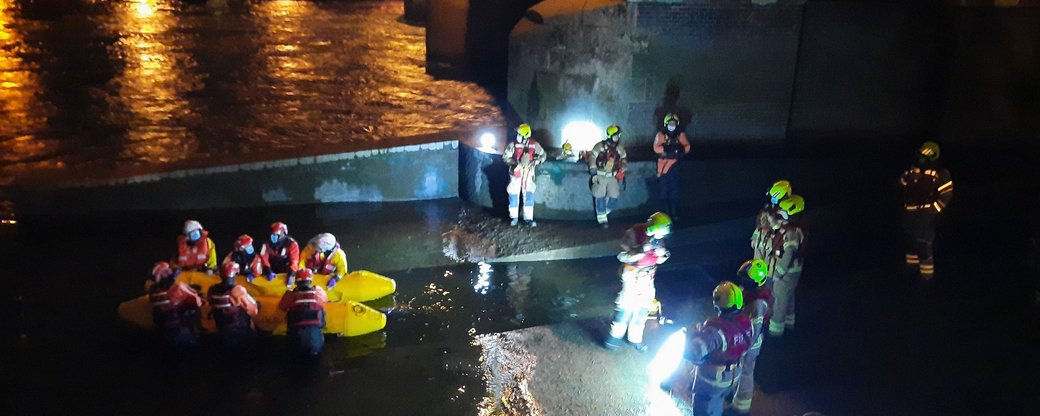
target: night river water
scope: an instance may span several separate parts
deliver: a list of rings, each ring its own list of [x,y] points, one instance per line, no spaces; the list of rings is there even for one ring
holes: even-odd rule
[[[470,83],[434,79],[425,73],[424,29],[399,22],[404,2],[314,1],[260,0],[256,1],[96,0],[0,0],[0,185],[10,182],[16,173],[35,168],[110,167],[198,159],[218,159],[225,155],[281,149],[290,157],[295,149],[349,141],[368,141],[476,127],[498,119],[500,111],[484,89]]]
[[[124,414],[131,409],[152,414],[207,414],[226,410],[236,414],[331,414],[448,415],[478,414],[488,394],[480,362],[481,350],[473,341],[480,335],[570,320],[605,322],[612,314],[617,285],[617,261],[611,257],[584,260],[506,264],[453,264],[440,254],[440,235],[456,218],[463,202],[452,199],[417,203],[347,204],[187,212],[131,213],[70,218],[36,218],[0,228],[0,250],[10,254],[0,258],[0,269],[8,289],[0,298],[2,316],[0,351],[0,408],[4,414],[52,414],[81,409]],[[289,222],[290,232],[303,241],[321,230],[335,233],[346,250],[351,269],[368,269],[397,279],[397,295],[368,303],[388,313],[386,330],[360,337],[332,339],[318,362],[301,362],[286,350],[283,337],[263,337],[255,350],[236,358],[223,356],[211,344],[179,355],[166,352],[145,333],[121,325],[114,312],[118,303],[139,295],[151,263],[174,255],[176,231],[185,217],[198,218],[211,231],[221,257],[238,234],[265,235],[264,226],[277,218]],[[668,311],[689,321],[703,315],[698,302],[720,276],[729,275],[747,245],[742,239],[685,250],[659,272],[657,286]]]

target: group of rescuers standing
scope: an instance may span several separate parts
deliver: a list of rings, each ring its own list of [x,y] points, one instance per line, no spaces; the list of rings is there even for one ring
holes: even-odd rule
[[[515,139],[508,141],[503,152],[503,160],[510,169],[510,179],[506,189],[509,200],[508,210],[512,227],[519,224],[520,206],[523,201],[523,217],[527,226],[536,226],[534,219],[534,193],[536,189],[535,172],[537,166],[546,160],[546,154],[542,146],[532,138],[532,127],[527,124],[520,124],[516,129]],[[583,157],[589,168],[590,182],[597,222],[605,228],[608,226],[608,217],[620,195],[629,157],[624,147],[620,144],[622,132],[619,126],[611,125],[606,128],[606,138],[596,144]],[[675,113],[669,113],[664,117],[662,127],[655,137],[653,148],[658,157],[657,174],[660,210],[677,219],[679,198],[679,170],[677,166],[680,159],[690,151],[690,144],[685,135],[679,127],[680,119]],[[564,153],[569,154],[571,150],[569,143],[564,143]]]
[[[723,281],[713,289],[712,300],[717,315],[689,329],[684,357],[697,367],[692,389],[693,415],[722,415],[727,398],[733,411],[742,415],[750,412],[754,390],[754,371],[765,334],[778,338],[795,326],[795,294],[803,267],[803,250],[806,234],[798,218],[805,208],[805,198],[793,194],[790,181],[781,180],[774,183],[767,192],[769,200],[758,214],[750,240],[753,257],[740,265],[733,281]],[[658,212],[651,215],[645,223],[635,225],[625,232],[617,258],[622,263],[621,276],[622,287],[615,301],[615,315],[604,344],[607,349],[617,350],[625,336],[638,352],[646,351],[642,333],[651,310],[660,313],[660,304],[655,299],[654,279],[657,265],[667,261],[671,253],[665,248],[663,239],[671,233],[671,220],[667,214]],[[939,147],[935,142],[926,142],[919,148],[917,161],[900,178],[903,194],[903,230],[907,244],[906,264],[917,268],[922,279],[929,280],[934,276],[933,244],[937,217],[952,199],[953,183],[949,171],[938,165]]]
[[[255,339],[256,329],[252,319],[258,314],[259,305],[236,280],[241,275],[248,283],[259,277],[273,282],[277,274],[285,274],[287,289],[277,306],[286,313],[287,330],[290,340],[304,355],[318,355],[325,344],[322,329],[325,324],[324,306],[328,301],[326,289],[332,289],[347,272],[347,262],[345,254],[332,234],[323,233],[313,237],[301,252],[299,245],[289,234],[287,224],[280,222],[272,223],[269,240],[263,243],[259,252],[255,250],[253,238],[248,235],[239,235],[232,251],[225,256],[219,268],[221,282],[210,287],[205,297],[176,277],[182,271],[194,271],[212,274],[218,270],[215,245],[199,221],[187,220],[177,240],[178,254],[173,264],[163,261],[157,262],[152,269],[152,278],[145,288],[152,306],[154,324],[161,337],[171,344],[180,346],[197,344],[200,325],[200,307],[208,301],[221,343],[230,348],[245,348]],[[325,288],[312,284],[315,273],[329,275]]]
[[[732,393],[731,407],[740,414],[750,412],[754,388],[754,370],[765,333],[778,338],[795,325],[795,294],[803,265],[802,249],[806,236],[798,219],[805,208],[805,199],[793,193],[790,181],[780,179],[767,190],[769,200],[758,214],[750,240],[753,257],[740,265],[733,281],[723,281],[714,288],[711,299],[718,315],[691,327],[684,357],[698,367],[692,390],[694,415],[721,415],[726,397]],[[288,290],[278,306],[286,312],[289,336],[304,354],[319,354],[323,344],[325,289],[312,284],[313,273],[329,274],[329,290],[347,273],[347,257],[331,233],[315,235],[302,252],[283,222],[272,223],[270,237],[256,254],[251,236],[241,235],[220,267],[221,283],[211,287],[207,294],[220,339],[232,347],[250,342],[256,332],[251,320],[257,314],[258,304],[235,279],[240,275],[250,282],[257,277],[273,280],[278,273],[285,273]],[[649,313],[660,312],[654,284],[656,267],[670,258],[663,239],[671,233],[672,219],[668,213],[656,212],[644,223],[634,225],[625,232],[617,258],[622,264],[620,275],[622,287],[616,299],[616,312],[604,345],[614,351],[625,337],[640,352],[647,351],[642,336]],[[181,269],[213,273],[217,268],[215,245],[198,221],[185,221],[182,235],[177,237],[178,255],[174,265],[158,261],[152,270],[153,282],[148,289],[156,326],[164,337],[176,344],[195,344],[202,296],[175,277]],[[920,276],[928,280],[934,275],[933,245],[937,217],[952,199],[953,183],[949,171],[939,166],[939,145],[928,141],[919,148],[918,161],[899,178],[903,191],[903,229],[907,243],[906,264],[919,267]],[[623,172],[626,159],[618,126],[609,126],[606,139],[596,145],[588,155],[598,219],[603,225],[618,192],[617,173]],[[518,203],[521,194],[527,201],[534,190],[533,167],[545,159],[544,151],[531,137],[530,125],[521,124],[515,140],[506,147],[507,163],[515,169],[509,188],[512,225],[518,224]],[[671,169],[679,158],[689,151],[689,143],[681,132],[675,135],[678,118],[671,114],[664,118],[665,130],[658,134],[654,146],[660,156],[657,171],[670,202],[666,209],[674,215],[679,187]],[[533,226],[533,204],[524,206],[525,221]]]

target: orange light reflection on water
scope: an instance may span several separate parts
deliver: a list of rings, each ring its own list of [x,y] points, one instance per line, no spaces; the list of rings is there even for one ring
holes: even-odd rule
[[[32,133],[43,127],[47,120],[47,105],[37,98],[36,92],[39,88],[39,78],[35,68],[20,55],[29,51],[18,25],[14,24],[18,6],[9,0],[0,0],[0,121],[0,161],[4,162],[3,169],[4,173],[21,168],[17,164],[30,160],[38,159],[47,154],[51,146],[45,141],[37,139]],[[1,185],[8,182],[13,178],[5,173]],[[56,166],[61,167],[60,161]]]
[[[134,0],[133,2],[120,4],[116,11],[120,38],[114,49],[124,63],[123,72],[114,79],[120,104],[129,110],[131,117],[128,123],[128,137],[121,154],[123,158],[144,162],[164,162],[189,158],[198,148],[197,139],[182,121],[193,116],[186,94],[201,86],[201,77],[190,70],[195,66],[192,56],[183,50],[191,41],[172,29],[178,26],[177,18],[172,12],[173,4],[168,0]]]

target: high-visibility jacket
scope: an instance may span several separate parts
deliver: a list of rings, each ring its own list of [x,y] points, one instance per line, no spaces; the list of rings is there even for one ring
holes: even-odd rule
[[[284,293],[279,303],[279,308],[287,313],[287,323],[290,328],[294,328],[314,326],[321,326],[324,322],[324,306],[328,301],[327,295],[321,287],[315,286],[309,286],[307,287],[299,286],[295,289]]]
[[[211,311],[218,328],[223,329],[231,329],[252,328],[253,324],[251,318],[256,316],[258,312],[258,305],[255,299],[247,293],[246,289],[240,285],[231,286],[223,284],[218,284],[210,287],[207,296]]]
[[[524,164],[536,165],[546,161],[546,153],[540,144],[534,140],[529,140],[524,144],[519,144],[514,141],[510,141],[506,146],[503,153],[505,163],[511,167]]]
[[[322,252],[316,251],[314,244],[309,244],[300,255],[300,268],[307,267],[317,274],[326,274],[335,276],[341,279],[347,272],[348,266],[345,254],[338,244],[334,247],[331,253],[327,256]]]
[[[240,269],[239,274],[242,275],[247,275],[251,274],[255,277],[260,275],[262,273],[263,267],[260,255],[254,252],[253,254],[248,254],[242,251],[235,250],[227,254],[223,261],[224,263],[233,262],[238,263]]]
[[[177,236],[178,251],[177,266],[184,269],[200,269],[204,268],[216,270],[217,266],[217,261],[215,245],[208,235],[208,231],[202,231],[200,239],[189,245],[189,243],[184,235]]]
[[[281,243],[276,245],[269,242],[265,242],[260,251],[260,257],[262,265],[266,270],[270,270],[276,273],[281,273],[294,272],[300,269],[300,252],[298,243],[293,238],[286,236]]]
[[[951,174],[947,169],[935,167],[925,168],[914,166],[901,175],[900,182],[904,189],[904,207],[907,211],[928,210],[933,210],[938,213],[945,209],[952,197],[954,188]]]
[[[788,222],[772,232],[769,257],[768,263],[773,265],[774,276],[782,278],[785,275],[790,272],[800,271],[802,267],[802,248],[804,244],[804,234],[800,226],[792,222]]]
[[[711,317],[703,323],[699,331],[692,331],[685,354],[686,358],[698,365],[709,364],[707,365],[732,367],[739,363],[742,356],[751,347],[753,337],[751,320],[745,314],[738,312],[721,317]]]
[[[176,328],[183,324],[182,319],[185,314],[192,310],[198,310],[202,304],[202,298],[184,282],[175,281],[168,286],[157,284],[151,286],[148,291],[149,300],[153,310],[153,321],[157,328]]]

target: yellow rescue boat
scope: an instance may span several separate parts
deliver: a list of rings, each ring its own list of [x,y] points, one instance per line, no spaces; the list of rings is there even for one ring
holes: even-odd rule
[[[381,330],[386,326],[386,316],[377,310],[365,305],[361,301],[377,299],[392,294],[396,289],[396,282],[378,274],[362,270],[347,274],[333,289],[328,291],[329,303],[325,305],[326,321],[324,332],[344,336],[357,336]],[[238,282],[256,299],[260,306],[258,315],[253,319],[257,329],[283,335],[286,331],[285,313],[278,308],[278,304],[286,288],[284,275],[278,275],[272,282],[260,276],[252,282]],[[149,329],[153,328],[152,309],[147,296],[142,296],[119,304],[117,312],[119,318],[141,328]],[[218,276],[195,272],[182,272],[177,279],[205,293],[211,286],[219,282]],[[209,315],[209,304],[202,307],[202,328],[211,332],[215,330],[213,319]],[[329,277],[325,275],[314,275],[315,285],[325,286]]]

